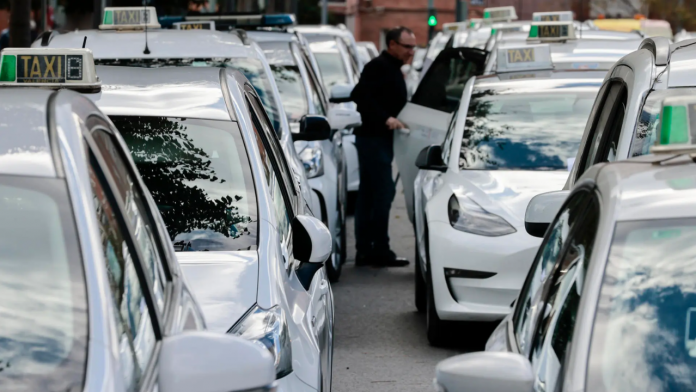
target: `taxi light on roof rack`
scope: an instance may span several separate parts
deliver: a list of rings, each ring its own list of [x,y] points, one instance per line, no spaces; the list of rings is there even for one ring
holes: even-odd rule
[[[216,30],[214,21],[191,21],[189,22],[179,22],[173,23],[174,29],[179,30]]]
[[[101,84],[96,74],[92,52],[88,49],[29,48],[8,48],[0,51],[0,87],[36,87],[67,88],[85,90],[100,90]]]
[[[573,11],[560,11],[558,12],[534,12],[532,16],[532,21],[551,22],[562,22],[573,21]]]
[[[662,110],[660,114],[660,125],[656,145],[651,148],[651,152],[656,154],[665,153],[676,153],[685,152],[696,153],[696,124],[696,97],[674,97],[664,99]]]
[[[294,14],[272,14],[268,15],[254,14],[232,14],[228,15],[204,15],[186,16],[185,21],[218,21],[227,25],[243,27],[273,27],[288,26],[296,24],[296,19]]]
[[[484,20],[489,21],[503,21],[516,20],[518,19],[515,8],[514,6],[506,6],[502,7],[493,7],[484,9]]]
[[[551,57],[549,44],[540,44],[539,45],[511,46],[498,48],[496,73],[501,73],[523,71],[532,71],[553,69],[553,65]]]
[[[531,26],[529,32],[528,41],[552,42],[556,42],[576,39],[574,23],[571,21],[569,22],[534,22]]]
[[[148,28],[161,28],[156,13],[155,7],[106,7],[104,10],[102,24],[98,25],[100,30],[138,30]]]

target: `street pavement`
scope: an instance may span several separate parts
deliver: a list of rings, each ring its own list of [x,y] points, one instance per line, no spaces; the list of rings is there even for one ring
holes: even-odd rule
[[[457,325],[452,334],[452,348],[434,348],[428,344],[425,328],[426,324],[425,315],[416,312],[414,297],[414,255],[415,249],[413,228],[408,219],[403,194],[399,184],[391,213],[390,228],[391,246],[399,256],[408,257],[411,263],[408,267],[383,269],[367,267],[354,267],[355,246],[353,218],[349,217],[347,224],[348,236],[348,262],[344,265],[341,280],[332,286],[335,299],[335,323],[333,381],[333,392],[386,392],[433,391],[432,382],[436,365],[439,361],[464,352],[483,349],[487,336],[492,330],[491,326],[476,327],[475,333],[470,333],[469,325]]]

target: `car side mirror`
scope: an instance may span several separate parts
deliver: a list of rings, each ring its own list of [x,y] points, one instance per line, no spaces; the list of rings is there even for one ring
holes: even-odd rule
[[[269,351],[250,341],[236,336],[206,331],[192,331],[164,338],[161,349],[159,369],[159,392],[207,392],[230,391],[273,390],[276,375],[273,358]]]
[[[521,355],[507,352],[478,352],[456,356],[445,360],[437,364],[435,381],[439,390],[462,392],[532,392],[534,378],[531,364],[528,359]]]
[[[300,119],[299,126],[299,133],[291,133],[293,141],[317,141],[329,139],[331,135],[331,127],[326,117],[317,115],[305,115]]]
[[[442,149],[441,145],[430,145],[432,146],[425,147],[419,154],[416,160],[416,165],[419,169],[426,170],[433,170],[443,172],[447,171],[447,165],[443,162],[442,157]]]
[[[353,88],[353,86],[346,84],[336,84],[331,87],[330,92],[330,97],[329,101],[332,103],[339,103],[352,102],[351,95]]]
[[[322,265],[330,258],[332,251],[332,237],[330,232],[323,222],[314,217],[306,215],[299,215],[292,221],[293,239],[293,248],[294,258],[302,262]]]
[[[569,189],[568,190],[556,191],[540,194],[532,198],[527,207],[525,217],[525,228],[528,234],[535,237],[543,238],[550,224],[553,220],[570,193]]]
[[[336,130],[342,130],[354,128],[358,127],[362,125],[362,121],[360,113],[357,110],[339,107],[331,107],[328,112],[328,120],[331,125],[331,129]]]

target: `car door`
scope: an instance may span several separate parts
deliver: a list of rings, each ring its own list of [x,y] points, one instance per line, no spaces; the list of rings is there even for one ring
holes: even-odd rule
[[[407,206],[413,209],[413,184],[418,171],[415,162],[418,153],[426,146],[442,143],[449,125],[452,113],[458,108],[466,82],[473,76],[480,75],[483,71],[486,56],[486,52],[478,49],[468,48],[450,48],[442,51],[427,71],[412,98],[402,110],[398,117],[409,129],[395,131],[394,138],[394,155],[402,181]],[[408,216],[413,220],[411,209]]]
[[[576,225],[576,229],[570,234],[564,250],[553,269],[551,277],[543,288],[540,314],[535,329],[530,356],[534,373],[534,389],[538,392],[556,392],[562,388],[564,369],[568,362],[577,314],[584,287],[585,277],[595,241],[599,221],[600,211],[598,200],[592,192],[586,208]]]
[[[291,221],[299,213],[293,202],[292,190],[283,172],[287,171],[286,165],[278,151],[277,140],[273,135],[271,126],[258,98],[251,90],[247,89],[247,97],[251,115],[255,130],[261,141],[259,148],[264,150],[267,158],[266,165],[270,164],[267,176],[278,224],[281,252],[286,261],[286,269],[289,274],[296,273],[298,267],[293,256]],[[333,307],[329,283],[323,267],[311,276],[310,280],[305,282],[306,296],[288,297],[289,306],[300,308],[306,315],[305,319],[306,325],[310,326],[315,343],[319,347],[322,363],[323,372],[322,377],[330,379],[330,371],[333,317],[332,308]]]

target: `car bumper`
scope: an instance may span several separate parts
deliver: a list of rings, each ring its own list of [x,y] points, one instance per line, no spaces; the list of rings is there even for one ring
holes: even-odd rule
[[[298,376],[294,372],[280,379],[276,380],[277,386],[276,392],[316,392],[317,390],[300,380]]]
[[[523,284],[541,241],[523,231],[500,237],[487,237],[463,232],[453,229],[449,223],[439,222],[430,222],[429,227],[429,243],[431,272],[436,309],[440,318],[446,320],[492,321],[502,319],[510,312],[512,303],[516,298]],[[486,278],[462,277],[445,277],[445,268],[489,273],[494,275]]]

